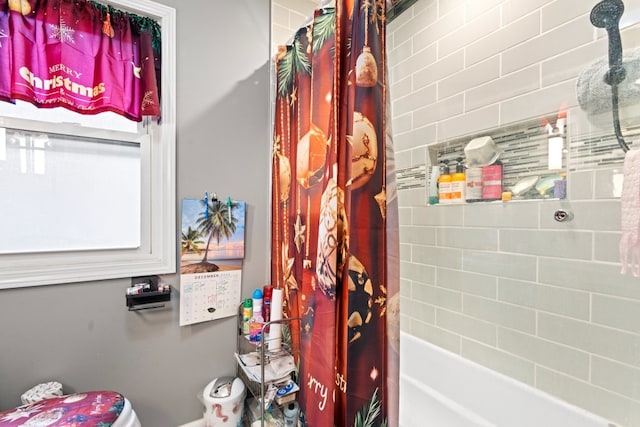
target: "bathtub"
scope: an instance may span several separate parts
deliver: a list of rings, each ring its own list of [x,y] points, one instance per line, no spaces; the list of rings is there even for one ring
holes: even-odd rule
[[[400,427],[539,427],[543,426],[582,427],[617,427],[613,423],[553,397],[546,393],[475,363],[411,335],[401,332],[400,373]]]

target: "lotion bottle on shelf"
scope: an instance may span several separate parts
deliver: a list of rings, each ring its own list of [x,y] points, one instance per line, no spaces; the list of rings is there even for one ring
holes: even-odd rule
[[[457,162],[455,168],[455,172],[452,176],[451,187],[450,203],[461,203],[465,201],[465,186],[466,182],[465,171],[462,158],[456,158]]]
[[[440,204],[449,204],[451,201],[451,191],[452,177],[450,174],[449,166],[446,161],[442,161],[442,170],[440,175],[438,179],[438,196]]]
[[[466,202],[477,202],[482,200],[482,167],[470,167],[466,169],[466,175],[465,179],[466,183],[464,196]]]

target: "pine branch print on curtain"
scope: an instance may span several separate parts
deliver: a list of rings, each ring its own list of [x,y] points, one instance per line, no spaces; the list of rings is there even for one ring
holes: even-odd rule
[[[275,60],[278,79],[273,151],[272,202],[272,283],[285,291],[286,316],[302,318],[300,329],[292,331],[293,344],[299,347],[299,374],[301,411],[306,425],[315,427],[336,426],[398,426],[399,312],[398,225],[393,151],[389,124],[385,53],[385,0],[338,1],[335,8],[317,10],[312,24],[298,31],[291,46],[281,48]]]

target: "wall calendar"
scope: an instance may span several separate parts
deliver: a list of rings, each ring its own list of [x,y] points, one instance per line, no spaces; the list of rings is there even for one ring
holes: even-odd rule
[[[242,260],[244,256],[245,203],[227,198],[226,202],[218,199],[214,194],[211,198],[207,192],[204,199],[183,199],[182,212],[180,283],[180,326],[218,319],[237,315],[241,297]]]

